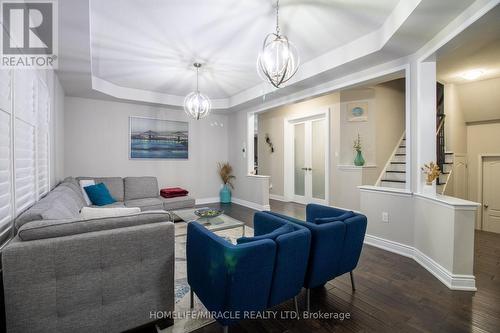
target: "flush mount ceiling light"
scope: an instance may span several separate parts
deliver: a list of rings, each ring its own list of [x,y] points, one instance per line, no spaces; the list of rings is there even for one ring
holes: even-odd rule
[[[258,73],[275,87],[278,88],[289,80],[296,73],[299,66],[299,56],[297,50],[294,45],[290,42],[286,36],[280,34],[279,19],[279,0],[277,0],[276,7],[276,32],[268,34],[264,40],[262,49],[257,60]]]
[[[185,97],[184,104],[184,109],[186,113],[193,118],[197,120],[208,116],[211,110],[211,102],[209,98],[199,92],[199,69],[203,66],[199,63],[194,63],[193,65],[196,69],[196,91],[192,92]]]
[[[470,70],[461,74],[461,77],[467,80],[475,80],[482,76],[484,73],[482,70],[478,69],[473,69],[475,70]]]

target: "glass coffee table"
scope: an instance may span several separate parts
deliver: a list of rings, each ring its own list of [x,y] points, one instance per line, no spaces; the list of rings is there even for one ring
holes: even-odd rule
[[[203,225],[204,227],[213,232],[230,229],[238,228],[242,228],[242,236],[245,236],[245,224],[242,222],[224,214],[213,218],[200,218],[193,212],[197,209],[191,207],[191,209],[187,209],[170,211],[170,213],[176,215],[181,221],[176,223],[175,233],[175,237],[183,236],[187,236],[187,226],[189,222],[195,221]]]

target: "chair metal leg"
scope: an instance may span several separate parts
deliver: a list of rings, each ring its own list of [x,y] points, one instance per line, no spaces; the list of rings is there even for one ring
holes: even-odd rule
[[[355,291],[356,290],[355,285],[353,274],[353,271],[351,271],[350,274],[351,283],[352,287],[352,291]]]
[[[295,310],[297,314],[297,316],[299,316],[300,318],[298,303],[298,298],[296,295],[294,298],[294,304]]]
[[[223,326],[223,333],[228,333],[228,326]]]
[[[306,289],[306,308],[307,312],[310,312],[310,289],[308,289],[310,288]]]
[[[192,289],[190,289],[190,309],[193,309],[194,307],[194,293]]]

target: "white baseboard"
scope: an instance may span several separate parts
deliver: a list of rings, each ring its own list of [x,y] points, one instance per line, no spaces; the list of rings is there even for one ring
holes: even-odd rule
[[[367,234],[366,233],[364,242],[369,245],[413,259],[432,274],[450,289],[453,290],[472,291],[476,291],[475,278],[473,275],[461,275],[453,274],[431,258],[426,255],[416,248],[403,244],[371,235]]]
[[[270,210],[270,206],[268,205],[260,205],[256,203],[244,200],[237,198],[232,198],[232,202],[246,207],[260,211]]]
[[[431,258],[426,255],[417,249],[415,249],[415,253],[414,260],[430,272],[450,289],[455,290],[472,291],[476,291],[477,289],[475,285],[475,277],[472,275],[459,275],[453,274]]]
[[[372,235],[366,234],[365,237],[364,243],[391,252],[410,258],[414,258],[414,254],[415,250],[413,247],[403,244],[385,239]]]
[[[288,202],[290,201],[286,200],[284,196],[273,194],[269,194],[269,197],[270,199],[284,202]]]
[[[195,202],[196,205],[200,205],[214,203],[218,203],[220,201],[219,197],[208,197],[210,198],[206,198],[196,199]]]

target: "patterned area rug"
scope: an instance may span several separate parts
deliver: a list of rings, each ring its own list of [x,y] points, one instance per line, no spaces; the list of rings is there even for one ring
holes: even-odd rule
[[[190,289],[187,280],[186,255],[186,236],[181,236],[175,238],[175,311],[177,315],[181,315],[191,311],[189,307]],[[174,319],[174,325],[158,332],[165,333],[184,333],[191,332],[215,321],[213,319],[205,318],[194,318]],[[242,236],[242,229],[238,228],[226,230],[216,232],[216,234],[224,238],[234,244],[236,243],[236,239]],[[195,296],[195,305],[193,311],[199,313],[206,310],[200,301]],[[185,223],[179,222],[175,224],[176,232],[185,229]],[[245,235],[249,237],[253,236],[253,229],[250,227],[245,227]]]

